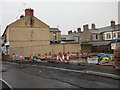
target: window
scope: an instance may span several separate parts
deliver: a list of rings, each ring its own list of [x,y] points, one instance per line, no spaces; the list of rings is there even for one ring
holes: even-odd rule
[[[99,35],[96,34],[96,39],[99,39]]]
[[[116,33],[113,33],[113,38],[117,37],[116,36]]]
[[[53,33],[53,40],[56,40],[56,33]]]
[[[120,32],[118,32],[118,38],[120,38]]]
[[[111,38],[111,34],[109,33],[107,34],[106,35],[106,39],[110,39]]]

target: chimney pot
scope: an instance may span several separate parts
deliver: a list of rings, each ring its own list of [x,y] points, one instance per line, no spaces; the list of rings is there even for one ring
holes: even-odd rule
[[[88,30],[88,24],[84,25],[83,26],[83,30],[86,31]]]
[[[73,32],[76,33],[76,31]]]
[[[68,34],[70,34],[70,31],[68,31]]]
[[[111,21],[111,26],[115,26],[115,21]]]
[[[95,30],[95,24],[92,24],[91,27],[92,30]]]
[[[81,28],[77,28],[77,32],[81,33]]]
[[[34,16],[34,10],[30,8],[26,9],[25,10],[25,16]]]
[[[68,34],[71,34],[72,32],[72,30],[68,31]]]
[[[71,35],[72,31],[72,29],[70,32]]]

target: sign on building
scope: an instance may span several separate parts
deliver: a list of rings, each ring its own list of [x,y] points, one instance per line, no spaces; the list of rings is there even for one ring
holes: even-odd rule
[[[112,43],[111,45],[111,49],[115,49],[116,45],[116,43]]]

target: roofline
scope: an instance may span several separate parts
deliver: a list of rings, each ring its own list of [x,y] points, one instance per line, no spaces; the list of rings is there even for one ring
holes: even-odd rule
[[[3,34],[2,37],[4,36],[9,26],[10,25],[7,25]]]
[[[62,32],[60,31],[49,31],[52,32]]]
[[[91,30],[87,30],[91,33],[94,34],[100,34],[105,32],[109,32],[120,31],[119,29],[117,30],[113,29],[112,31],[100,31],[99,33],[91,32],[89,31]],[[98,30],[99,30],[99,29],[98,28]]]
[[[52,29],[54,28],[49,28]],[[56,29],[58,29],[57,27]]]
[[[47,24],[45,24],[47,23],[38,18],[34,16],[33,17],[37,19],[46,25],[50,28],[51,27]]]
[[[60,28],[50,28],[50,33],[51,32],[61,32],[59,29]],[[51,29],[57,29],[59,30],[57,31],[52,31]]]

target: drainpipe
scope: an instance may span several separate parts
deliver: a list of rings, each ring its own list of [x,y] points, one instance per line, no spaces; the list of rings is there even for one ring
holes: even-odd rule
[[[63,44],[63,51],[65,54],[65,44]]]

